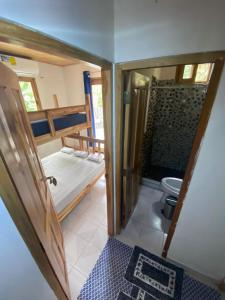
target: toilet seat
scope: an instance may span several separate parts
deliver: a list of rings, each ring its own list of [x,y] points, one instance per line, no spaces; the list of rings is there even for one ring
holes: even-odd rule
[[[168,196],[173,196],[177,198],[179,195],[180,191],[183,181],[183,180],[178,178],[172,177],[166,177],[161,180],[161,188],[164,193],[163,194],[162,199],[161,197],[161,202],[163,202],[163,204]]]
[[[164,178],[163,178],[161,182],[163,187],[165,187],[169,193],[169,191],[170,191],[176,194],[176,195],[180,195],[179,194],[183,180],[178,178],[170,177],[166,177]]]

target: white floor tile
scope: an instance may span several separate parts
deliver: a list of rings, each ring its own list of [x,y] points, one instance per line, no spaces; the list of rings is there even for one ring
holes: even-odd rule
[[[91,239],[92,244],[97,248],[101,250],[103,249],[107,242],[108,238],[107,229],[100,226],[99,226],[96,231],[92,238]]]
[[[91,244],[88,244],[82,254],[79,258],[76,264],[76,268],[84,274],[89,275],[95,264],[102,250],[99,249],[90,243]]]
[[[72,300],[74,300],[78,297],[83,286],[87,278],[80,272],[75,268],[72,268],[69,273],[69,281],[71,293]]]
[[[142,228],[142,224],[141,223],[136,221],[131,218],[126,227],[120,234],[121,235],[116,236],[117,239],[132,247],[134,247],[137,243],[138,239],[139,239]]]
[[[132,216],[133,219],[140,222],[145,225],[151,227],[152,229],[161,231],[166,232],[168,231],[168,227],[170,223],[170,221],[165,218],[162,214],[161,210],[163,209],[163,205],[160,201],[157,201],[153,202],[148,202],[150,203],[144,202],[140,202],[138,203]]]
[[[133,246],[137,245],[157,255],[161,256],[165,239],[165,232],[168,232],[170,221],[164,218],[161,212],[163,206],[160,200],[162,196],[162,192],[145,186],[141,186],[139,192],[138,201],[135,209],[129,222],[126,227],[117,238],[121,241],[133,247]]]
[[[98,227],[98,225],[89,218],[86,217],[82,219],[82,223],[78,230],[76,231],[77,235],[88,242],[92,239],[96,232]]]
[[[65,251],[67,262],[70,265],[74,267],[79,258],[82,253],[87,246],[88,244],[89,243],[78,236],[79,235],[71,234],[70,232],[65,235],[64,246],[65,244]]]
[[[141,232],[140,237],[138,241],[138,246],[139,246],[154,254],[161,256],[163,248],[164,234],[164,233],[157,230],[153,230],[149,227],[143,226],[143,228]]]

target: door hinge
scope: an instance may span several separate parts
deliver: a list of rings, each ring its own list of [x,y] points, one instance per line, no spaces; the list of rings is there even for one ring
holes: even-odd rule
[[[124,91],[123,94],[123,103],[126,104],[130,104],[131,103],[131,99],[129,91]]]
[[[122,172],[123,176],[129,177],[130,176],[134,173],[134,169],[133,168],[129,168],[127,169],[123,169]]]

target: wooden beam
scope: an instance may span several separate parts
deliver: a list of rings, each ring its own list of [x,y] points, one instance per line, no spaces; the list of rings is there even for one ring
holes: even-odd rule
[[[104,148],[106,172],[105,176],[106,180],[107,205],[108,234],[112,236],[115,234],[114,221],[115,223],[114,216],[114,201],[113,186],[114,182],[113,177],[113,155],[112,132],[112,68],[102,68],[102,87],[103,109],[104,128],[105,140],[105,146]]]
[[[30,112],[28,112],[28,116],[30,121],[34,121],[43,119],[47,119],[47,115],[50,113],[52,117],[67,115],[77,113],[86,112],[86,106],[84,105],[76,105],[78,106],[73,106],[56,108],[46,109],[38,111]]]
[[[141,69],[154,68],[161,67],[176,66],[180,64],[191,64],[208,63],[212,63],[216,61],[218,59],[225,57],[225,51],[216,51],[212,52],[205,52],[190,54],[186,54],[170,56],[161,57],[153,58],[142,60],[131,61],[131,62],[120,63],[116,64],[123,70],[132,70]]]
[[[116,227],[116,234],[119,234],[121,230],[122,220],[122,165],[122,132],[123,128],[122,127],[123,105],[123,76],[121,67],[118,65],[116,65],[115,73],[116,73],[115,92],[116,98],[116,109],[115,107],[116,113],[115,112],[116,122],[116,137],[115,146],[116,150],[115,173],[116,195],[115,194],[116,200],[116,221],[115,219]]]
[[[29,29],[22,25],[12,22],[4,20],[0,20],[0,41],[7,43],[25,47],[26,48],[39,51],[45,53],[69,59],[73,58],[85,61],[103,67],[111,67],[111,62],[107,61],[107,60],[83,50],[69,44],[60,41],[56,39],[38,31],[33,29]]]

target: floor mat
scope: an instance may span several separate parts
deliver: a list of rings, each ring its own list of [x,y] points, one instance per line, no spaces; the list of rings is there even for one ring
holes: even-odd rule
[[[88,279],[82,289],[78,298],[80,300],[107,300],[126,299],[136,299],[133,297],[137,292],[141,293],[141,291],[137,291],[137,287],[125,279],[125,276],[128,265],[134,249],[113,238],[110,238],[107,243]],[[217,300],[221,299],[219,293],[215,290],[190,277],[184,273],[181,295],[181,300]]]
[[[126,279],[137,287],[137,293],[132,295],[134,299],[146,299],[144,298],[156,299],[171,300],[169,299],[180,300],[181,298],[181,293],[183,280],[183,276],[184,270],[164,260],[157,256],[152,254],[145,250],[137,246],[135,246],[128,266],[125,275]]]

